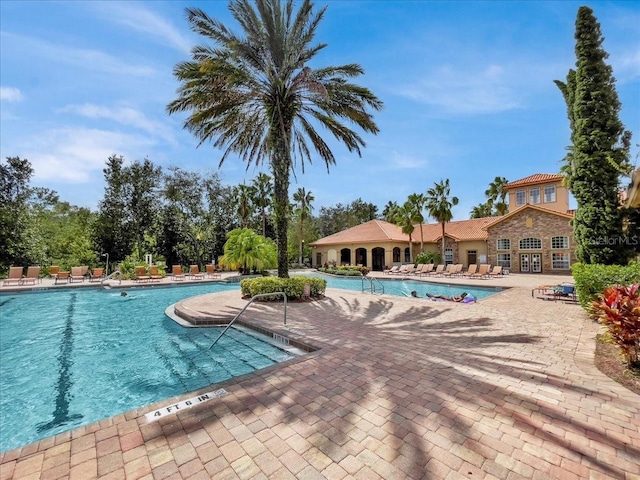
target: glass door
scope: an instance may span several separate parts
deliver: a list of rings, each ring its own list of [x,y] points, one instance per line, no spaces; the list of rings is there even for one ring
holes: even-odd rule
[[[531,254],[531,271],[534,273],[541,273],[542,270],[541,265],[541,254]]]
[[[520,272],[527,273],[530,271],[530,259],[529,254],[521,254],[520,257]]]

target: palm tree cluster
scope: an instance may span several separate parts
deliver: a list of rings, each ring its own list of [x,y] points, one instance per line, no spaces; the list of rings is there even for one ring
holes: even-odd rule
[[[312,150],[329,166],[335,164],[335,157],[317,130],[316,125],[325,128],[350,151],[359,154],[365,143],[361,136],[348,127],[350,123],[369,133],[377,133],[378,129],[369,110],[381,110],[382,103],[371,91],[348,81],[364,73],[358,64],[349,64],[341,66],[311,67],[310,62],[326,45],[321,43],[313,44],[316,31],[326,11],[326,7],[315,13],[311,0],[304,0],[296,13],[292,0],[283,3],[278,0],[234,0],[229,3],[229,10],[242,29],[242,34],[235,34],[221,22],[210,17],[202,9],[190,8],[186,10],[191,29],[214,44],[193,47],[191,60],[178,63],[173,72],[180,83],[176,99],[167,106],[168,113],[188,112],[184,127],[202,143],[209,142],[223,150],[220,165],[233,153],[249,165],[269,162],[274,183],[274,207],[278,256],[278,276],[288,278],[287,233],[290,212],[288,192],[291,174],[298,160],[303,172],[305,161],[312,162]]]

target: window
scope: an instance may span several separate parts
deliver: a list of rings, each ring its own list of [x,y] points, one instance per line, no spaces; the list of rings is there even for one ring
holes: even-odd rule
[[[411,258],[410,257],[410,248],[408,247],[406,248],[405,249],[404,254],[405,258],[404,262],[406,263],[410,262]]]
[[[554,249],[568,249],[569,247],[569,240],[567,236],[556,236],[551,238],[551,248]]]
[[[510,239],[498,239],[497,242],[497,250],[510,250]]]
[[[517,190],[516,193],[516,204],[517,206],[521,206],[525,204],[526,202],[526,191],[524,190]]]
[[[511,254],[509,253],[498,253],[497,256],[497,265],[509,269],[511,268]]]
[[[544,189],[544,201],[545,203],[554,202],[556,201],[556,187],[553,185],[549,186],[545,186]]]
[[[539,204],[540,202],[540,188],[538,187],[534,187],[529,190],[530,199],[530,203],[533,204]]]
[[[393,263],[400,262],[400,248],[396,247],[393,250]]]
[[[524,250],[541,250],[542,248],[542,243],[540,239],[538,238],[526,238],[519,241],[519,249]]]
[[[454,263],[453,262],[453,249],[449,248],[446,248],[445,251],[445,263],[446,265]]]
[[[569,253],[552,253],[552,269],[557,269],[568,270],[570,267],[570,262]]]

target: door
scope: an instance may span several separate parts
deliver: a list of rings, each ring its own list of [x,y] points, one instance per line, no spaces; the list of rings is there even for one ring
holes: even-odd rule
[[[471,250],[467,251],[467,265],[477,264],[477,251],[475,250]]]
[[[541,273],[542,270],[541,265],[541,254],[531,254],[531,271],[534,273]]]
[[[520,272],[527,273],[530,271],[530,258],[529,254],[521,254],[520,257]]]

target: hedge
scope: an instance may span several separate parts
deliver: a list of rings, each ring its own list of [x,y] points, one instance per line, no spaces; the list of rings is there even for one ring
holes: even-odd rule
[[[310,297],[315,298],[323,296],[325,292],[327,283],[324,279],[302,276],[297,276],[289,278],[269,277],[264,277],[241,280],[240,284],[242,296],[251,297],[256,295],[277,292],[285,292],[287,296],[288,300],[297,300],[303,298],[304,290],[305,285],[310,285]],[[274,295],[273,297],[265,297],[264,300],[281,300],[281,296]]]
[[[580,303],[585,310],[591,313],[591,302],[597,299],[597,296],[603,292],[606,287],[613,285],[629,285],[640,282],[640,262],[633,262],[626,266],[593,264],[589,265],[580,263],[576,263],[571,267],[576,289]]]

